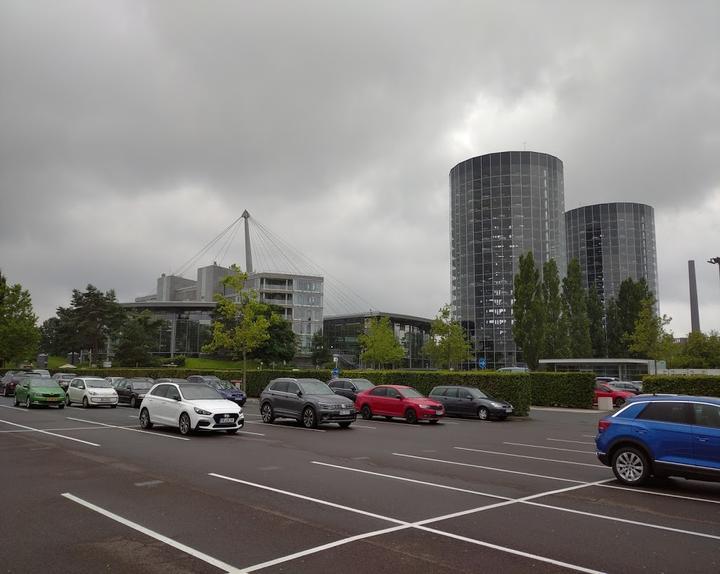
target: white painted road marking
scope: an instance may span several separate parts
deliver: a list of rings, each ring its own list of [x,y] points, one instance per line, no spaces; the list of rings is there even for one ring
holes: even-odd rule
[[[244,421],[248,424],[254,424],[267,425],[267,428],[280,429],[286,429],[307,431],[318,432],[327,432],[323,429],[317,429],[286,425],[274,425],[266,423],[259,421]]]
[[[587,451],[572,449],[556,447],[543,446],[524,443],[508,442],[503,442],[503,444],[508,445],[527,447],[568,452],[596,455],[596,451]]]
[[[14,410],[26,413],[26,415],[29,411],[26,409],[12,406],[6,405],[0,405],[0,407]]]
[[[570,443],[588,445],[595,445],[595,442],[579,441],[562,439],[552,438],[547,438],[548,441]]]
[[[716,500],[669,493],[639,489],[638,488],[618,486],[618,485],[603,484],[602,487],[612,489],[628,491],[634,493],[638,493],[650,495],[694,501],[703,502],[714,504],[720,504],[720,500]]]
[[[82,419],[71,417],[65,417],[69,420],[94,424],[106,427],[146,434],[157,437],[162,437],[166,438],[186,441],[191,440],[184,437],[180,437],[152,432],[123,426],[113,425]]]
[[[86,444],[91,446],[100,447],[101,445],[99,444],[79,439],[58,434],[44,430],[31,427],[11,422],[10,421],[0,420],[0,422],[10,425],[34,431],[39,433],[57,437],[72,441],[81,443]]]
[[[455,449],[465,451],[481,453],[504,456],[529,459],[550,462],[598,468],[603,468],[603,465],[598,464],[585,463],[538,457],[493,451],[463,447],[452,447]]]
[[[425,457],[414,455],[399,453],[392,453],[393,455],[408,458],[432,462],[437,462],[447,464],[467,467],[506,473],[526,476],[567,482],[579,484],[584,484],[583,481],[558,477],[511,470],[468,463]]]
[[[242,574],[242,570],[235,567],[170,538],[149,529],[102,508],[73,495],[69,493],[63,493],[62,496],[85,507],[126,526],[164,543],[209,564],[231,574]]]
[[[39,430],[48,431],[66,431],[89,430],[107,430],[108,427],[100,426],[87,426],[83,427],[71,427],[53,428],[25,430],[8,430],[0,431],[0,433],[22,433],[39,432]]]

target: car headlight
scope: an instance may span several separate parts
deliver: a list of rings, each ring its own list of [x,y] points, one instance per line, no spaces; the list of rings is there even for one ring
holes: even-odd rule
[[[501,403],[495,402],[491,402],[490,405],[496,408],[502,408],[505,406]]]
[[[90,390],[88,390],[87,393],[89,396],[94,396],[97,394],[94,391]]]
[[[421,404],[418,406],[422,409],[433,409],[433,406],[431,405],[425,404]]]
[[[328,403],[319,402],[318,405],[320,408],[331,409],[335,407],[335,405]]]
[[[138,398],[141,399],[145,398],[145,394],[142,394],[138,395]]]
[[[208,416],[211,415],[211,412],[205,410],[197,407],[194,407],[194,411],[198,414],[200,415],[204,415]]]

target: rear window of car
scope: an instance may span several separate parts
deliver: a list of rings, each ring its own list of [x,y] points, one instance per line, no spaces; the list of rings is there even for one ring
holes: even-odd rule
[[[666,401],[661,402],[656,402],[648,403],[636,418],[643,420],[648,420],[681,424],[692,424],[690,405],[686,403]]]
[[[704,404],[694,404],[693,406],[695,413],[695,424],[699,426],[714,428],[720,428],[720,408],[719,406]]]

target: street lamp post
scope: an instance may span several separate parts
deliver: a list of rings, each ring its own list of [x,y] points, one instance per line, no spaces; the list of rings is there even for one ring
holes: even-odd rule
[[[720,257],[715,257],[708,260],[708,263],[713,264],[717,264],[719,273],[720,273]]]

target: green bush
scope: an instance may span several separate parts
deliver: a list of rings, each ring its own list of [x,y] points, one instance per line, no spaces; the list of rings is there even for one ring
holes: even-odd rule
[[[549,372],[533,372],[529,374],[532,386],[532,404],[536,406],[545,406],[593,409],[595,373],[581,372],[569,372],[565,373]]]
[[[720,376],[704,375],[654,375],[643,377],[643,392],[648,393],[665,393],[704,396],[720,397]]]

